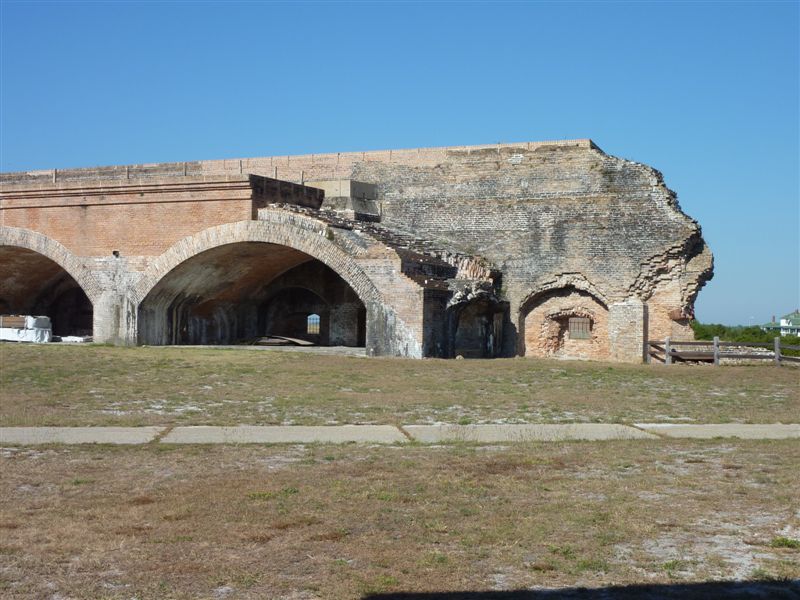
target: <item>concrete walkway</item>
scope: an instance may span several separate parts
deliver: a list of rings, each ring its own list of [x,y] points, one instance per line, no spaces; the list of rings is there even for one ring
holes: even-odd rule
[[[728,438],[733,437],[743,439],[777,439],[800,438],[800,424],[684,424],[661,423],[657,424],[636,424],[635,426],[643,430],[669,438],[695,438],[699,439]]]
[[[629,439],[657,439],[658,436],[633,427],[616,424],[575,423],[573,424],[518,424],[454,425],[408,425],[402,427],[414,440],[424,443],[455,442],[470,442],[485,443],[508,442],[553,441],[587,440],[591,441]]]
[[[390,425],[368,425],[320,426],[243,426],[234,427],[192,426],[174,428],[159,441],[163,443],[176,444],[210,444],[279,443],[348,443],[353,442],[394,444],[408,441],[399,429]]]
[[[587,441],[677,438],[712,439],[719,438],[760,439],[800,439],[800,424],[637,424],[633,426],[615,424],[564,424],[408,425],[400,427],[385,425],[299,426],[246,426],[124,427],[0,427],[0,444],[16,445],[63,444],[212,444],[351,443],[399,444],[413,441],[425,444],[466,442],[471,443],[505,443],[514,442]]]
[[[15,445],[57,444],[143,444],[154,440],[156,436],[167,428],[161,427],[1,427],[0,432],[0,443]]]

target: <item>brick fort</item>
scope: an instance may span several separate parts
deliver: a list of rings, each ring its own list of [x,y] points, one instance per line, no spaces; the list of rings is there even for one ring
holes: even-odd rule
[[[0,174],[0,314],[50,315],[55,335],[92,335],[95,341],[125,344],[235,344],[263,336],[280,336],[324,345],[365,347],[367,354],[413,357],[569,357],[639,362],[646,339],[694,339],[689,325],[697,293],[713,273],[713,260],[697,222],[685,215],[659,172],[649,166],[607,155],[590,140],[564,141],[275,157],[23,172]]]

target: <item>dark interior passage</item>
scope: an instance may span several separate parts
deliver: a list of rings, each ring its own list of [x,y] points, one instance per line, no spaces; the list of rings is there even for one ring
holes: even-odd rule
[[[455,356],[461,356],[465,358],[491,358],[500,356],[502,352],[504,320],[506,316],[506,306],[485,300],[479,300],[459,307],[455,312],[455,333],[453,345],[453,352]]]
[[[14,246],[0,246],[0,313],[45,316],[50,317],[54,335],[61,336],[71,335],[84,336],[92,336],[93,318],[93,310],[92,303],[76,281],[60,266],[50,259],[34,251]]]
[[[226,344],[245,343],[264,336],[283,336],[323,345],[364,346],[366,313],[363,303],[341,277],[321,262],[308,255],[288,247],[260,242],[245,242],[221,246],[194,256],[171,271],[152,289],[139,307],[139,342],[147,344]],[[310,315],[316,315],[315,328],[309,328]]]
[[[282,336],[306,340],[322,345],[330,345],[330,310],[328,304],[320,297],[307,289],[296,287],[289,287],[283,289],[275,294],[259,308],[259,318],[262,325],[261,329],[267,335]],[[309,327],[309,318],[312,314],[317,316],[314,327]]]

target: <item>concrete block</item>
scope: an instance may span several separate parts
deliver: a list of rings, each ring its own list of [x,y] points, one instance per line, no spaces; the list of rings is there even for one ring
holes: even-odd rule
[[[481,443],[585,440],[589,441],[631,439],[658,439],[655,435],[627,426],[616,424],[575,423],[573,424],[518,424],[456,425],[407,425],[401,426],[414,440],[425,443],[456,442],[474,442]]]
[[[202,426],[176,427],[161,439],[161,443],[180,444],[244,444],[255,443],[266,444],[289,443],[347,443],[351,442],[393,444],[407,442],[407,438],[394,426],[384,425],[303,426],[243,426],[230,427]]]
[[[166,428],[162,427],[147,426],[147,427],[0,427],[0,443],[16,445],[61,444],[143,444],[153,440]]]
[[[800,438],[800,424],[680,424],[666,423],[650,424],[644,423],[635,426],[646,431],[670,438],[682,438],[711,439],[720,437],[725,438],[756,439],[787,439]]]

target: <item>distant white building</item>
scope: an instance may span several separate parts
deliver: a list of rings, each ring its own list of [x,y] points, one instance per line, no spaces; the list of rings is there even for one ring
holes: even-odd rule
[[[772,322],[761,326],[764,331],[779,333],[782,336],[789,335],[800,336],[800,309],[799,309],[782,317],[779,322],[776,322],[774,316]]]

